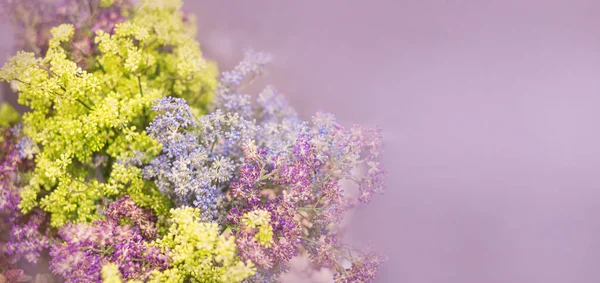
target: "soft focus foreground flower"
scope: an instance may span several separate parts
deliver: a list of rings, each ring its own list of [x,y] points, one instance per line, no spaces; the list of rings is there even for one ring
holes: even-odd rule
[[[74,24],[75,31],[73,40],[68,47],[72,52],[74,60],[83,67],[92,62],[88,62],[97,52],[93,45],[91,33],[101,30],[111,32],[117,23],[125,21],[128,15],[132,13],[134,7],[131,1],[125,0],[108,1],[104,0],[64,0],[52,2],[41,0],[1,0],[0,5],[4,12],[3,16],[9,19],[17,29],[17,40],[16,47],[21,50],[34,53],[39,56],[43,56],[48,51],[48,42],[51,37],[51,28],[64,23]]]
[[[20,120],[20,114],[12,107],[9,104],[3,103],[1,104],[0,105],[0,127],[7,127],[10,125],[15,123]]]
[[[168,267],[169,259],[160,249],[150,244],[156,236],[154,225],[145,213],[140,210],[129,198],[124,198],[111,204],[106,214],[106,220],[97,221],[92,224],[82,223],[74,224],[68,223],[60,229],[60,235],[64,242],[52,246],[50,252],[52,259],[50,267],[53,272],[64,277],[67,282],[101,282],[101,276],[104,265],[114,264],[124,279],[145,281],[149,276],[151,271],[155,270],[159,271]],[[120,225],[122,218],[133,224]]]
[[[117,265],[113,263],[108,263],[103,266],[101,270],[102,276],[102,282],[105,283],[121,283],[122,281],[120,273]]]

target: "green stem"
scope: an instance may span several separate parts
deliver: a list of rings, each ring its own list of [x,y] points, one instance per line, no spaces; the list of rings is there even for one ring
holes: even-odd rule
[[[92,108],[78,98],[74,99],[85,107],[90,110],[94,110]],[[17,78],[14,80],[27,85],[30,87],[32,87],[32,85]],[[67,93],[65,92],[67,91],[65,87],[61,85],[58,85],[65,93],[63,93],[63,95]],[[51,90],[45,90],[44,88],[44,90],[54,94],[58,96],[59,94]],[[91,104],[92,103],[94,102],[90,100]]]
[[[84,107],[91,111],[92,110],[94,110],[78,98],[75,100],[84,106]]]
[[[101,70],[105,75],[106,73],[104,66],[99,62],[101,61],[97,60],[96,60],[96,62],[99,66]]]
[[[215,138],[211,146],[210,153],[212,156],[213,151],[218,139],[216,138]]]
[[[139,76],[137,77],[138,81],[138,84],[141,96],[143,97],[144,95],[141,82],[141,76]]]

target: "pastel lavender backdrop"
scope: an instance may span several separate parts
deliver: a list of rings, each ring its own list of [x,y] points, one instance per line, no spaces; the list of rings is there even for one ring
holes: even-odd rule
[[[353,239],[376,244],[390,256],[376,282],[591,282],[600,282],[600,126],[600,16],[600,1],[519,1],[399,0],[391,1],[329,0],[279,1],[187,0],[186,9],[198,15],[200,39],[207,55],[228,67],[241,58],[241,51],[248,47],[273,53],[276,58],[268,77],[307,118],[318,109],[336,113],[344,124],[361,123],[381,125],[385,132],[386,151],[384,158],[390,173],[388,195],[377,199],[357,216],[351,228]],[[2,59],[9,55],[10,46],[8,28],[3,26]]]

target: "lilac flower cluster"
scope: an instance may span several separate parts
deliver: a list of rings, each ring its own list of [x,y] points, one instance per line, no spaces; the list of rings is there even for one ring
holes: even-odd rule
[[[380,264],[385,260],[385,257],[376,252],[369,250],[364,251],[360,251],[358,256],[353,259],[351,263],[351,268],[344,271],[335,275],[336,282],[346,283],[365,282],[371,282],[375,277],[379,269]]]
[[[16,174],[21,161],[20,155],[16,145],[18,139],[12,130],[6,128],[3,132],[3,139],[0,143],[0,215],[4,215],[6,222],[14,222],[20,215],[18,208],[18,204],[20,200],[19,189],[15,184]]]
[[[4,130],[3,139],[0,143],[0,214],[5,225],[11,226],[10,233],[10,239],[6,243],[5,251],[8,256],[8,261],[14,264],[23,258],[31,263],[36,263],[38,260],[42,251],[48,248],[48,241],[46,227],[42,227],[47,220],[47,216],[45,212],[36,209],[27,215],[23,215],[19,209],[18,204],[20,200],[20,189],[17,183],[19,176],[18,177],[19,166],[25,166],[27,161],[22,159],[19,151],[20,127],[15,127]]]
[[[154,179],[156,184],[163,193],[171,196],[178,205],[194,205],[202,210],[202,218],[207,221],[217,220],[222,196],[222,189],[232,177],[238,163],[241,152],[241,145],[249,140],[254,134],[253,124],[234,113],[227,113],[217,110],[199,119],[192,114],[189,107],[183,99],[169,97],[157,101],[152,109],[160,113],[149,126],[147,130],[150,136],[158,140],[163,145],[162,154],[152,160],[149,166],[145,167],[143,172],[146,179]]]
[[[123,278],[143,281],[149,278],[151,270],[162,270],[168,267],[169,257],[158,248],[148,244],[156,237],[156,231],[149,215],[136,206],[127,196],[126,197],[111,204],[106,212],[106,219],[90,224],[85,223],[69,224],[61,228],[59,234],[65,242],[53,245],[50,249],[51,260],[50,267],[53,272],[65,278],[66,282],[101,282],[101,271],[103,266],[109,263],[116,264]],[[123,219],[133,223],[120,225]]]
[[[153,220],[154,216],[149,212],[144,210],[137,206],[129,196],[125,196],[111,204],[106,212],[106,220],[118,224],[119,220],[125,219],[131,221],[135,227],[137,227],[145,240],[151,240],[156,237],[157,229]]]
[[[262,269],[264,275],[276,275],[288,269],[286,263],[298,254],[298,248],[301,241],[301,232],[300,227],[295,219],[295,208],[291,203],[284,201],[281,197],[263,202],[250,202],[239,208],[233,208],[228,215],[227,219],[233,227],[237,227],[237,229],[233,230],[241,257],[245,260],[249,260]],[[256,236],[258,231],[243,224],[243,215],[258,210],[266,211],[270,215],[268,223],[272,232],[272,242],[266,244],[260,243]]]
[[[47,236],[40,232],[47,219],[46,213],[40,210],[35,210],[29,215],[24,223],[17,223],[12,226],[10,240],[6,245],[6,253],[12,257],[11,261],[15,263],[22,258],[31,263],[36,263],[40,257],[42,251],[46,250],[49,245],[49,240]]]
[[[302,123],[297,115],[276,92],[273,87],[268,87],[259,95],[257,107],[252,107],[250,96],[241,92],[244,83],[259,75],[264,65],[270,61],[270,56],[263,53],[247,52],[243,61],[231,71],[223,73],[215,101],[215,111],[199,119],[195,117],[185,100],[169,97],[157,101],[152,109],[159,113],[147,129],[148,134],[163,144],[162,154],[154,159],[144,170],[144,177],[154,181],[162,192],[173,197],[177,205],[193,205],[202,209],[203,219],[213,221],[218,219],[223,194],[243,159],[245,145],[258,141],[258,145],[268,149],[271,154],[281,153],[293,143]]]

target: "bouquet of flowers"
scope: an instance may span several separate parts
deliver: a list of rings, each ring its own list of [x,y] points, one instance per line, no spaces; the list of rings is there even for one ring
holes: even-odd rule
[[[58,6],[30,0],[3,0],[3,6],[11,11],[13,23],[19,28],[19,52],[0,69],[0,76],[18,95],[18,102],[29,109],[22,115],[4,103],[0,109],[0,234],[0,282],[279,282],[295,257],[308,257],[312,270],[330,269],[336,282],[370,282],[384,257],[370,248],[355,248],[342,243],[344,217],[383,190],[385,171],[378,159],[382,144],[379,128],[342,127],[331,114],[318,113],[309,121],[304,121],[271,85],[254,97],[242,92],[272,59],[268,54],[248,51],[241,62],[230,71],[218,72],[215,64],[205,59],[195,38],[195,17],[181,12],[182,0],[142,0],[135,4],[127,0],[66,0]],[[24,273],[33,266],[34,274]]]

